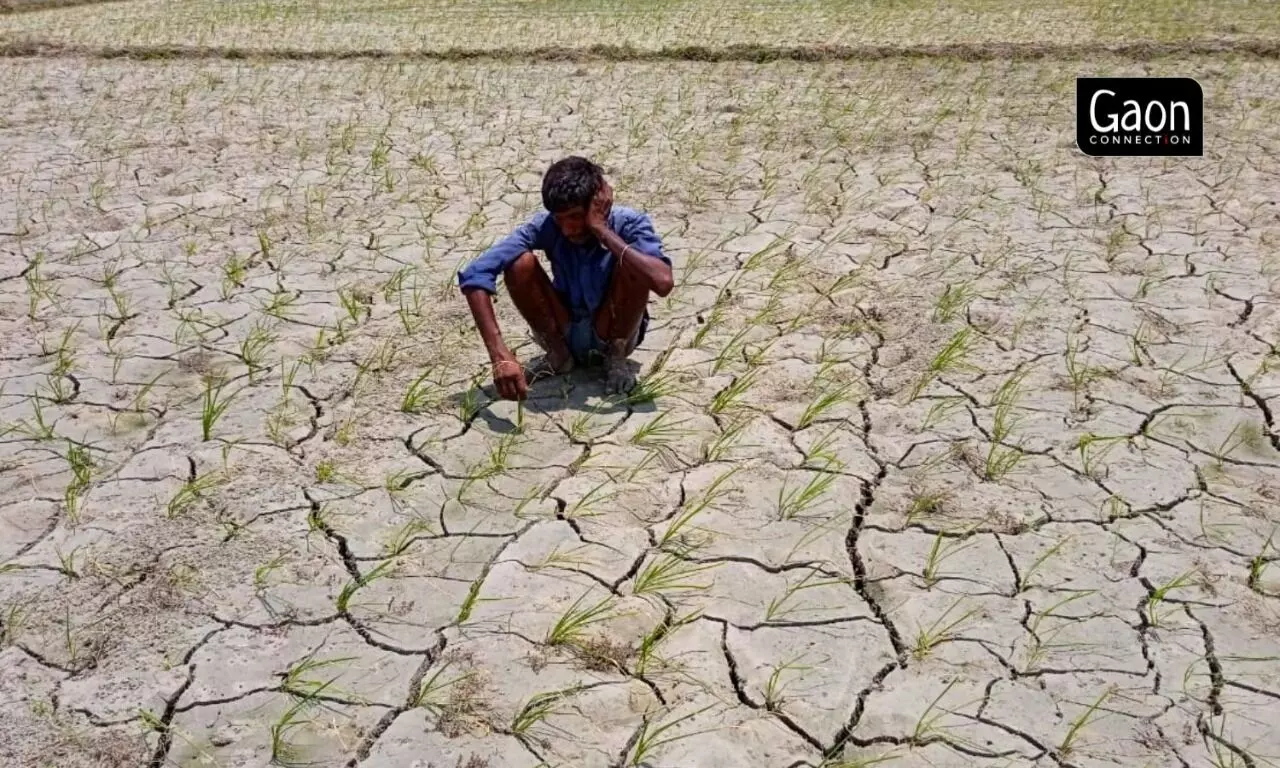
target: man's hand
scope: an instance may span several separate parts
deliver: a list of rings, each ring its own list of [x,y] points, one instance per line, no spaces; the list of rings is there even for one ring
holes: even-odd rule
[[[592,233],[598,236],[608,229],[608,219],[613,203],[613,190],[606,180],[602,180],[602,185],[590,203],[587,210],[586,221],[588,227]]]
[[[523,368],[510,351],[505,351],[494,357],[493,362],[493,377],[495,388],[500,397],[506,400],[525,400],[528,394],[528,387]]]

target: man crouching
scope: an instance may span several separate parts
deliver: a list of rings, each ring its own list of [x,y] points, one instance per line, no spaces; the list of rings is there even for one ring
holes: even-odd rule
[[[648,304],[650,292],[664,298],[674,287],[672,266],[647,214],[622,206],[613,206],[613,193],[600,167],[584,157],[571,156],[553,163],[543,177],[541,193],[544,208],[459,271],[459,282],[491,360],[495,387],[500,397],[510,400],[525,400],[529,382],[542,376],[568,373],[576,366],[602,362],[608,393],[629,393],[637,382],[627,359],[644,338],[649,324]],[[526,371],[503,341],[492,303],[499,274],[545,356],[540,364]],[[550,262],[552,275],[548,276],[534,251],[544,252]]]

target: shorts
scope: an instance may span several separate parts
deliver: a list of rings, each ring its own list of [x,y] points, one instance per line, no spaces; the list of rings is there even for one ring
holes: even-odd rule
[[[571,321],[565,335],[565,341],[576,363],[580,365],[587,365],[603,361],[607,351],[607,346],[604,340],[599,337],[594,328],[594,320],[589,317]],[[646,311],[639,326],[628,345],[627,354],[633,352],[644,340],[649,322],[649,316]]]

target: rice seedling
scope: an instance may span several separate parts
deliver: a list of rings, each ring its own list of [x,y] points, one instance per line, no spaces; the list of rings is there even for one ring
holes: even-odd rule
[[[636,430],[628,440],[633,444],[644,447],[656,447],[663,446],[691,432],[682,428],[683,424],[687,423],[687,419],[678,420],[672,419],[670,411],[663,411]]]
[[[396,290],[396,314],[406,335],[411,336],[418,334],[428,321],[428,317],[425,311],[427,298],[416,273],[413,278],[412,285],[407,288],[401,287]],[[390,296],[384,294],[385,301],[391,302]]]
[[[862,756],[851,758],[834,758],[824,759],[816,768],[868,768],[901,759],[901,747],[894,747],[875,756]]]
[[[264,363],[267,355],[276,340],[275,336],[263,321],[257,321],[250,329],[245,338],[241,341],[239,357],[248,370],[248,379],[251,384],[256,382],[260,373],[265,369]]]
[[[697,622],[702,615],[702,611],[696,610],[682,615],[671,614],[666,616],[644,635],[636,647],[633,674],[642,677],[646,675],[652,667],[662,662],[657,653],[658,649],[665,640],[669,639],[681,629]]]
[[[355,286],[343,286],[338,289],[337,294],[339,302],[353,326],[358,326],[363,320],[367,320],[372,314],[372,295],[367,291]]]
[[[725,485],[731,477],[739,471],[740,467],[736,466],[718,476],[698,498],[688,501],[670,522],[664,534],[657,540],[656,547],[661,549],[674,542],[685,541],[687,533],[692,530],[692,521],[704,512],[715,507],[718,501],[735,490]]]
[[[844,464],[840,458],[836,449],[839,427],[837,426],[801,450],[803,459],[799,468],[820,471],[838,471],[844,469]]]
[[[41,390],[48,392],[47,398],[55,405],[64,405],[70,403],[75,397],[77,390],[69,377],[51,374],[46,377],[45,387]]]
[[[946,560],[963,551],[975,545],[975,540],[971,536],[979,523],[966,530],[955,534],[949,535],[941,531],[935,536],[929,551],[921,574],[926,588],[932,588],[940,578],[940,568]]]
[[[933,322],[941,324],[949,323],[960,312],[967,308],[977,294],[971,283],[947,284],[944,291],[935,304],[932,318]]]
[[[30,440],[43,442],[55,439],[56,433],[53,425],[47,419],[45,410],[41,402],[42,398],[37,394],[27,398],[33,417],[34,421],[22,420],[0,430],[0,436],[10,433],[16,433]]]
[[[1248,585],[1255,591],[1259,589],[1260,582],[1266,571],[1277,558],[1268,555],[1268,550],[1279,553],[1273,543],[1278,528],[1273,527],[1269,535],[1257,554],[1250,559],[1249,568]]]
[[[134,395],[126,407],[127,410],[135,414],[143,414],[147,412],[149,408],[149,401],[151,393],[159,381],[168,375],[169,371],[165,370],[157,374],[150,380],[142,385]]]
[[[262,596],[270,586],[271,575],[282,567],[288,561],[288,556],[282,553],[266,563],[255,568],[252,580],[252,584],[255,595]]]
[[[348,616],[351,605],[351,601],[357,592],[375,581],[389,577],[393,574],[396,567],[396,561],[392,559],[387,559],[380,562],[373,569],[357,578],[347,582],[340,591],[336,601],[337,612]]]
[[[695,274],[705,266],[710,255],[709,251],[704,248],[688,253],[677,271],[676,288],[686,287],[694,282]],[[680,292],[674,291],[672,297]],[[668,299],[673,298],[669,295]]]
[[[770,296],[765,305],[746,320],[747,328],[764,327],[772,327],[780,323],[783,310],[783,300],[780,291],[775,291]],[[796,329],[786,327],[783,331],[789,333]]]
[[[228,383],[224,378],[216,376],[206,376],[201,402],[201,416],[200,420],[202,441],[207,442],[211,440],[213,429],[226,412],[240,391],[225,393]]]
[[[740,268],[742,272],[751,272],[758,271],[770,262],[791,243],[785,238],[779,237],[773,240],[767,245],[749,255]]]
[[[951,496],[950,491],[930,491],[919,488],[913,488],[910,505],[906,511],[904,525],[909,526],[916,522],[922,516],[935,514],[943,511]]]
[[[338,477],[336,466],[332,459],[317,462],[314,472],[316,482],[322,484],[334,482]]]
[[[1220,443],[1214,448],[1207,450],[1214,461],[1208,467],[1210,471],[1220,474],[1224,473],[1224,463],[1230,459],[1240,448],[1247,447],[1255,451],[1261,450],[1264,444],[1262,431],[1255,422],[1244,421],[1236,423]]]
[[[1101,368],[1091,366],[1081,361],[1080,354],[1086,347],[1079,334],[1069,331],[1064,359],[1070,388],[1073,394],[1073,408],[1077,411],[1081,410],[1082,399],[1089,384],[1102,377],[1105,373]]]
[[[724,459],[730,450],[737,446],[745,430],[750,424],[752,420],[748,415],[736,419],[726,426],[722,427],[719,432],[704,441],[701,452],[703,460],[707,462],[715,462]]]
[[[599,505],[606,503],[616,497],[620,492],[615,483],[610,479],[601,482],[593,487],[565,509],[564,517],[571,520],[595,516],[602,513],[598,510]]]
[[[908,402],[915,401],[938,376],[954,370],[959,370],[969,367],[965,360],[970,352],[972,344],[971,339],[972,327],[966,326],[956,332],[929,362],[924,372],[909,393]]]
[[[459,401],[459,418],[464,424],[469,423],[486,404],[482,401],[483,393],[479,385],[484,374],[480,374],[472,379],[469,386],[463,393]]]
[[[404,554],[419,537],[431,537],[437,533],[432,523],[426,520],[415,518],[396,528],[382,545],[381,552],[384,559],[394,558]]]
[[[654,595],[661,596],[677,592],[704,591],[710,588],[711,584],[698,582],[695,577],[699,574],[714,570],[719,567],[720,563],[700,564],[691,562],[669,554],[664,554],[653,559],[637,573],[633,581],[631,593],[638,596]]]
[[[741,376],[734,377],[733,381],[723,389],[716,393],[708,407],[708,411],[714,415],[719,415],[729,411],[739,409],[743,406],[742,399],[755,383],[759,370],[759,368]]]
[[[1065,622],[1052,629],[1046,629],[1043,625],[1048,619],[1063,618],[1058,612],[1073,603],[1096,594],[1097,590],[1082,590],[1068,595],[1042,610],[1033,612],[1027,626],[1029,637],[1024,648],[1023,671],[1029,674],[1035,671],[1051,650],[1074,649],[1078,650],[1086,646],[1082,643],[1055,643],[1050,641],[1058,634],[1069,626],[1071,622]]]
[[[261,313],[281,321],[292,322],[295,305],[299,302],[301,296],[299,292],[287,290],[282,286],[278,286],[269,295],[269,299],[259,303],[258,309]],[[334,335],[345,339],[345,327],[339,322],[337,331]]]
[[[645,451],[644,456],[623,476],[623,481],[627,483],[637,482],[639,478],[647,472],[664,473],[669,472],[672,467],[677,467],[681,465],[680,459],[674,457],[674,453],[663,446],[658,446]]]
[[[804,276],[805,259],[793,253],[788,253],[782,264],[774,270],[766,286],[769,290],[777,290],[789,287],[802,280]]]
[[[749,325],[736,333],[723,345],[714,359],[711,371],[713,375],[726,368],[737,359],[742,359],[746,336],[754,329]]]
[[[460,626],[466,623],[470,618],[475,607],[480,601],[479,594],[483,586],[484,581],[487,575],[487,569],[483,573],[472,582],[455,618],[455,624]]]
[[[119,327],[135,316],[132,307],[132,299],[130,295],[122,291],[116,286],[110,284],[106,286],[108,297],[111,301],[114,312],[103,310],[107,317],[114,322],[113,330],[108,332],[107,337],[112,336]]]
[[[744,343],[741,349],[743,360],[749,369],[755,369],[765,364],[766,358],[769,352],[778,341],[780,337],[775,337],[766,342],[753,345],[749,345]]]
[[[327,361],[330,356],[331,347],[338,343],[330,335],[329,328],[321,328],[316,333],[315,337],[300,360],[306,364],[313,373],[318,365]]]
[[[533,695],[522,704],[514,716],[510,727],[511,733],[520,738],[527,737],[535,726],[543,722],[549,717],[564,711],[557,705],[562,701],[584,690],[584,686],[574,686],[567,688]]]
[[[816,569],[811,569],[798,582],[792,583],[791,579],[787,578],[786,586],[781,595],[771,599],[765,610],[765,622],[785,621],[789,616],[807,611],[820,610],[803,605],[797,600],[806,594],[806,590],[817,589],[841,585],[848,585],[849,581],[844,578],[832,577],[822,578],[822,572]]]
[[[1021,594],[1035,585],[1035,578],[1037,574],[1047,561],[1060,552],[1071,540],[1072,536],[1067,536],[1042,552],[1030,566],[1018,575],[1015,591]]]
[[[305,716],[318,706],[318,697],[329,687],[327,682],[318,687],[311,695],[296,697],[292,705],[286,709],[270,728],[271,763],[286,768],[309,764],[303,761],[302,750],[292,740],[292,733],[313,723]]]
[[[544,639],[545,644],[553,647],[579,644],[583,639],[588,628],[596,624],[615,618],[614,596],[610,595],[591,605],[582,605],[590,593],[584,593],[565,611],[548,631]]]
[[[946,420],[954,413],[963,409],[966,402],[964,398],[960,396],[937,397],[933,404],[927,412],[919,427],[920,432],[928,431],[934,426]]]
[[[972,607],[951,618],[953,612],[963,604],[965,597],[960,597],[953,603],[935,620],[927,627],[919,627],[915,635],[911,651],[914,658],[921,660],[928,656],[936,646],[955,638],[960,630],[979,613],[978,607]]]
[[[28,299],[27,318],[33,321],[37,319],[41,302],[46,301],[52,305],[57,306],[59,297],[59,288],[42,270],[45,256],[44,252],[37,252],[27,263],[27,267],[22,273]]]
[[[662,398],[677,394],[682,390],[678,376],[675,372],[658,369],[651,369],[649,373],[641,376],[633,389],[618,400],[622,404],[632,406],[653,403]]]
[[[812,670],[812,666],[797,664],[805,655],[801,654],[786,661],[774,664],[764,686],[764,707],[767,711],[776,713],[781,712],[785,703],[785,690],[805,673]],[[793,676],[790,680],[783,681],[784,675]]]
[[[938,707],[940,703],[955,686],[960,681],[952,679],[930,703],[920,715],[912,731],[911,741],[916,744],[922,744],[934,739],[939,739],[949,743],[965,745],[965,740],[958,738],[946,728],[939,726],[940,722],[943,718],[969,706],[982,702],[981,697],[951,708]]]
[[[658,725],[646,715],[633,744],[627,755],[625,766],[638,767],[647,763],[655,752],[678,741],[710,732],[715,729],[706,729],[669,735],[671,730],[684,723],[713,708],[713,704]]]
[[[1200,586],[1203,580],[1197,569],[1193,568],[1180,574],[1160,586],[1152,588],[1146,602],[1146,615],[1151,626],[1158,628],[1164,626],[1165,620],[1173,611],[1162,611],[1161,608],[1169,598],[1171,593]]]
[[[836,298],[860,286],[866,279],[859,268],[855,267],[838,275],[826,286],[812,285],[813,289],[823,298],[833,305],[837,303]]]
[[[832,409],[852,401],[853,384],[845,384],[845,385],[821,391],[814,400],[810,402],[801,415],[796,425],[796,430],[804,430]]]
[[[801,486],[788,490],[786,480],[779,490],[777,501],[777,509],[780,520],[792,520],[807,514],[820,504],[829,491],[831,486],[839,476],[828,471],[811,472],[808,482]]]
[[[331,686],[339,678],[335,677],[326,682],[311,679],[310,675],[316,671],[344,665],[356,659],[356,657],[343,657],[327,659],[316,659],[313,651],[302,659],[291,664],[282,675],[281,690],[296,697],[304,698],[317,695],[321,691]]]
[[[206,498],[208,492],[229,482],[225,472],[218,470],[213,470],[185,480],[180,488],[170,499],[166,505],[166,516],[170,519],[174,519],[190,510],[196,503]]]
[[[235,289],[243,289],[251,263],[251,259],[233,251],[221,264],[222,281],[221,286],[221,298],[225,301],[233,295]]]
[[[54,357],[55,361],[50,373],[55,376],[64,376],[74,368],[77,350],[73,342],[73,337],[80,328],[81,322],[77,321],[72,325],[63,329],[56,346],[51,345],[46,339],[41,339],[41,355],[47,357]]]
[[[1014,413],[1021,391],[1022,382],[1028,372],[1023,369],[1011,375],[999,388],[992,400],[993,413],[989,447],[983,468],[983,478],[994,483],[1014,470],[1026,456],[1019,445],[1008,445],[1006,442],[1019,420]]]
[[[571,444],[580,445],[589,445],[593,443],[593,431],[595,427],[595,420],[599,412],[595,408],[591,408],[575,415],[568,425],[562,427]],[[522,431],[522,424],[523,414],[518,403],[517,410],[517,429]]]
[[[75,564],[76,556],[83,547],[77,547],[68,553],[64,553],[59,549],[55,548],[55,556],[57,557],[59,565],[59,571],[70,578],[79,578],[80,574],[76,570]]]
[[[1205,746],[1209,763],[1214,768],[1254,768],[1258,766],[1274,764],[1274,759],[1252,751],[1253,744],[1243,745],[1238,737],[1229,739],[1226,730],[1226,713],[1220,716],[1206,717],[1199,727],[1202,742]]]
[[[1058,746],[1056,751],[1059,758],[1065,758],[1072,754],[1078,740],[1089,725],[1095,722],[1105,714],[1101,709],[1104,702],[1116,693],[1116,687],[1113,685],[1104,690],[1098,697],[1075,718],[1071,722],[1062,741]]]
[[[701,349],[711,333],[720,329],[725,323],[728,305],[728,298],[731,294],[727,285],[719,293],[715,302],[705,316],[699,316],[700,325],[694,334],[688,346],[693,349]]]
[[[89,452],[87,447],[67,440],[65,459],[71,472],[72,477],[64,492],[64,508],[71,525],[77,525],[80,520],[80,499],[88,489],[92,482],[92,475],[96,466]]]
[[[427,379],[434,371],[426,370],[411,382],[401,400],[400,410],[405,413],[418,414],[430,409],[437,407],[443,398],[436,385]]]
[[[1101,479],[1105,477],[1105,472],[1101,470],[1101,463],[1110,452],[1120,444],[1129,440],[1128,436],[1121,435],[1113,436],[1105,436],[1092,433],[1087,433],[1077,438],[1075,447],[1080,458],[1082,470],[1086,476]]]
[[[395,369],[397,359],[400,353],[400,349],[397,340],[387,337],[374,347],[368,355],[357,361],[357,376],[352,385],[352,391],[356,390],[366,377],[376,374],[388,373]]]
[[[440,699],[441,694],[453,687],[466,682],[474,677],[476,673],[472,671],[460,673],[448,679],[444,679],[445,674],[451,666],[451,662],[445,661],[440,667],[418,684],[407,702],[409,707],[425,709],[438,717],[442,715],[444,706]]]

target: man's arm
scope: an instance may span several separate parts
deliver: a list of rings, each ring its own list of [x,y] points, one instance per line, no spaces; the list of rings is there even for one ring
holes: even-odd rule
[[[605,182],[588,208],[587,224],[595,236],[615,257],[620,265],[625,263],[632,267],[647,281],[649,290],[660,297],[666,297],[674,289],[674,276],[670,261],[663,252],[660,239],[654,231],[649,217],[645,215],[628,229],[626,240],[608,226],[608,214],[612,207],[613,198],[611,186]]]
[[[523,398],[527,392],[527,384],[524,379],[523,370],[503,339],[495,313],[492,298],[497,289],[497,280],[520,255],[537,247],[543,217],[538,215],[519,226],[508,236],[495,244],[459,272],[459,283],[494,368],[494,382],[500,396],[509,399]]]
[[[481,288],[468,287],[462,289],[478,331],[492,362],[496,363],[498,359],[504,359],[511,354],[506,346],[497,321],[492,296]]]
[[[505,399],[524,399],[528,390],[521,365],[503,340],[497,320],[491,295],[480,287],[470,287],[462,289],[494,370],[494,383],[499,395]]]
[[[667,297],[674,288],[673,271],[670,264],[660,256],[656,257],[650,248],[645,248],[642,241],[629,243],[605,224],[598,229],[593,229],[593,233],[618,260],[619,264],[626,263],[633,267],[648,283],[649,290],[660,297]]]

